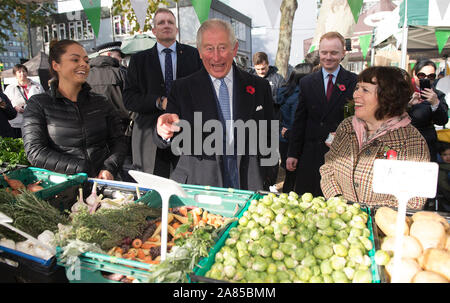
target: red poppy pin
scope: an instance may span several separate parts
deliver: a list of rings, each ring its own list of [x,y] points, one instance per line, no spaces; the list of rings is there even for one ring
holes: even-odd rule
[[[387,147],[385,147],[385,154],[384,154],[386,159],[391,160],[396,160],[397,158],[397,152],[395,150],[391,149],[390,149]]]
[[[246,87],[246,92],[252,95],[255,93],[255,88],[253,86],[249,85]]]
[[[339,87],[340,91],[344,92],[346,89],[345,85],[343,84],[338,84],[338,89]]]

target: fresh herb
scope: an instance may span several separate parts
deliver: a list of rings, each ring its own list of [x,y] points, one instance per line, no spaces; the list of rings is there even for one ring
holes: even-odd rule
[[[23,138],[18,138],[0,137],[0,165],[7,163],[6,169],[10,169],[16,167],[16,165],[30,165],[26,156],[24,149]]]

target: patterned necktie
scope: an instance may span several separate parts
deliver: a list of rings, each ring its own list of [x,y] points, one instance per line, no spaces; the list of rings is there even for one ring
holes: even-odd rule
[[[225,122],[231,119],[229,94],[227,86],[223,78],[220,80],[219,97],[218,95],[219,102],[221,109],[222,114]]]
[[[333,83],[332,78],[333,80],[333,74],[328,74],[328,78],[329,78],[327,86],[327,101],[329,101],[331,97],[333,89]]]
[[[173,72],[172,59],[171,54],[172,50],[168,48],[164,49],[163,52],[165,52],[165,85],[167,97],[169,94],[170,90],[173,80]]]

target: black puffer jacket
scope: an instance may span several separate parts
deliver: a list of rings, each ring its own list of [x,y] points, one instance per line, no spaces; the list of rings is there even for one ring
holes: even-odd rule
[[[23,137],[25,150],[29,161],[34,166],[61,173],[70,174],[85,172],[91,177],[96,177],[100,170],[109,170],[114,176],[122,164],[128,148],[123,134],[120,129],[120,118],[116,111],[105,97],[90,91],[90,86],[85,83],[77,98],[77,102],[73,102],[62,96],[57,89],[57,81],[52,84],[49,92],[32,96],[27,105],[24,115]]]

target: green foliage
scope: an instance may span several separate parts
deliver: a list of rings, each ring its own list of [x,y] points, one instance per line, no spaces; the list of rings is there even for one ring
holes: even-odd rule
[[[7,167],[8,169],[13,168],[17,165],[29,165],[24,149],[23,140],[20,138],[0,137],[0,165],[3,165],[4,163],[8,163]]]
[[[25,4],[15,0],[0,0],[0,50],[5,50],[3,46],[9,40],[10,36],[5,33],[5,30],[10,30],[13,36],[17,37],[20,33],[13,27],[15,20],[22,28],[26,28],[29,19],[30,27],[34,27],[47,24],[49,14],[57,12],[54,3],[33,3]],[[27,19],[27,5],[29,11]]]
[[[168,5],[170,3],[166,0],[148,0],[149,5],[147,9],[147,16],[144,28],[142,30],[140,27],[135,14],[132,8],[130,0],[113,0],[112,7],[113,15],[117,16],[118,15],[122,15],[126,14],[128,20],[130,24],[136,23],[132,29],[133,33],[140,31],[145,32],[152,29],[152,18],[154,13],[158,8],[160,4]],[[178,2],[178,0],[173,0],[174,2]]]

